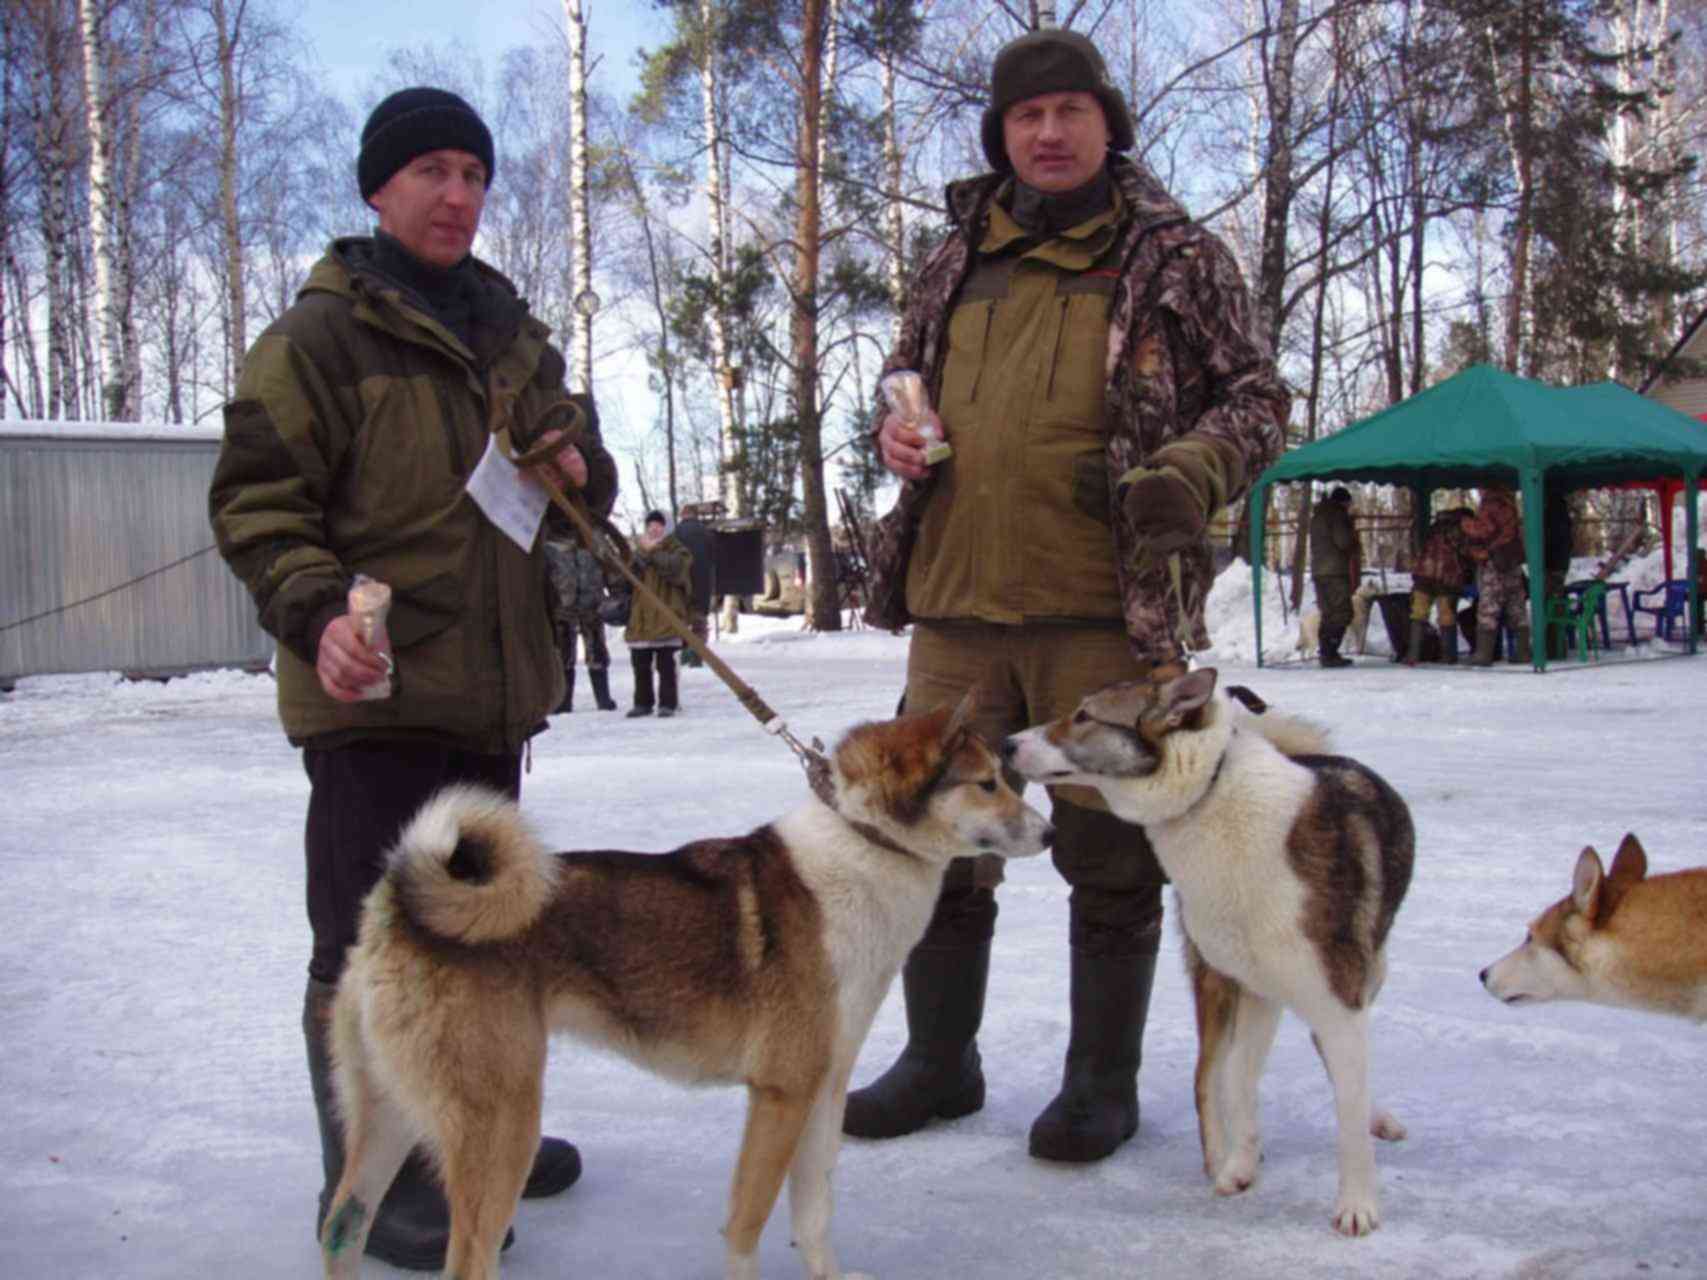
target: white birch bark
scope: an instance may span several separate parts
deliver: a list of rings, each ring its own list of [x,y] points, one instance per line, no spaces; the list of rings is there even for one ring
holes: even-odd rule
[[[32,62],[32,90],[38,114],[37,142],[42,166],[42,195],[38,211],[45,263],[48,341],[46,417],[77,416],[77,397],[72,354],[68,252],[69,164],[62,90],[63,72],[56,55],[60,44],[51,30],[43,30],[42,39],[48,55]]]
[[[593,296],[589,189],[590,185],[586,85],[587,0],[563,0],[569,51],[569,102],[571,145],[569,165],[572,280],[575,301],[571,323],[572,348],[569,364],[582,392],[592,393],[592,352],[594,307],[588,304]]]
[[[888,277],[893,309],[890,331],[891,348],[899,339],[907,283],[905,268],[906,264],[905,223],[902,204],[902,156],[899,138],[894,50],[885,44],[880,57],[884,132],[883,152],[886,181],[886,236],[889,252]]]
[[[238,125],[242,107],[236,77],[236,55],[241,33],[241,0],[235,22],[228,25],[226,0],[212,0],[212,13],[217,33],[217,53],[220,77],[220,146],[219,157],[221,228],[225,259],[225,330],[229,376],[227,395],[237,381],[247,349],[244,283],[244,258],[237,198],[238,183],[236,145]]]
[[[122,344],[122,305],[115,268],[116,242],[116,167],[114,161],[115,114],[110,103],[103,7],[99,0],[78,0],[78,17],[82,40],[85,119],[88,137],[87,172],[95,318],[98,337],[98,370],[101,415],[108,420],[123,420],[125,404]]]
[[[725,148],[719,99],[717,37],[721,14],[718,0],[700,0],[701,54],[699,70],[706,151],[705,193],[711,241],[710,257],[715,289],[709,320],[719,418],[718,440],[721,476],[721,496],[727,515],[737,517],[745,514],[738,472],[737,398],[739,372],[731,366],[728,339],[728,321],[723,303],[728,289],[732,257],[729,243],[723,160]]]

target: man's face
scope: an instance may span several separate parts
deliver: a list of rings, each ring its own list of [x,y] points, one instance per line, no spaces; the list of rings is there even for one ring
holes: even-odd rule
[[[369,203],[379,214],[379,227],[400,242],[415,258],[442,269],[454,266],[470,253],[485,201],[487,173],[483,164],[474,154],[458,150],[446,149],[421,154],[398,171],[369,198]]]
[[[663,522],[655,521],[648,521],[645,525],[645,539],[649,542],[657,542],[664,536],[666,527]]]
[[[1069,191],[1088,183],[1104,165],[1111,135],[1100,102],[1088,92],[1059,92],[1039,95],[1016,102],[1002,114],[1004,147],[1018,179],[1037,190],[1053,193]]]

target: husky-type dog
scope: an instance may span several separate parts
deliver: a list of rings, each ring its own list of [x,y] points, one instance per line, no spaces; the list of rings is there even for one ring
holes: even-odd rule
[[[1626,834],[1607,873],[1594,847],[1584,848],[1574,869],[1571,892],[1534,919],[1522,944],[1481,972],[1481,981],[1491,995],[1509,1004],[1555,1000],[1575,1000],[1669,1014],[1700,1022],[1707,1021],[1707,867],[1647,877],[1646,853],[1634,834]]]
[[[1007,738],[1003,757],[1029,780],[1095,786],[1119,818],[1142,826],[1178,893],[1200,1040],[1195,1090],[1205,1168],[1220,1195],[1241,1193],[1253,1183],[1261,1155],[1256,1087],[1283,1008],[1291,1008],[1308,1023],[1333,1083],[1337,1110],[1339,1185],[1333,1225],[1344,1235],[1362,1236],[1379,1225],[1378,1192],[1370,1134],[1394,1141],[1405,1135],[1395,1118],[1371,1107],[1368,1080],[1368,1011],[1386,975],[1384,944],[1413,871],[1414,829],[1406,804],[1381,778],[1353,760],[1325,754],[1322,731],[1297,718],[1250,714],[1233,703],[1261,706],[1244,690],[1217,691],[1217,672],[1168,664],[1135,681],[1113,685],[1087,697],[1066,717]]]
[[[838,745],[813,796],[791,813],[742,837],[696,841],[670,853],[545,852],[506,798],[468,787],[440,792],[411,820],[370,898],[331,1016],[337,1092],[347,1131],[347,1161],[321,1233],[326,1276],[356,1278],[372,1214],[409,1150],[423,1140],[439,1162],[452,1218],[445,1274],[472,1280],[497,1276],[499,1250],[538,1144],[548,1035],[556,1032],[598,1043],[679,1081],[745,1083],[750,1103],[725,1226],[727,1278],[756,1280],[758,1239],[788,1173],[794,1242],[811,1280],[843,1278],[829,1239],[833,1172],[849,1075],[872,1020],[905,956],[923,934],[951,858],[983,852],[1013,857],[1038,854],[1052,837],[1047,822],[1004,783],[996,754],[967,728],[970,697],[958,707],[853,728]]]

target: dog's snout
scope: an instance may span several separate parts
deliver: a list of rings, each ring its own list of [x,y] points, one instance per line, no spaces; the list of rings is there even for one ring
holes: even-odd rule
[[[1017,744],[1014,736],[1009,736],[1002,741],[1000,748],[1000,756],[1004,763],[1011,763],[1017,751]]]
[[[1056,834],[1056,830],[1053,825],[1046,824],[1043,829],[1040,839],[1044,848],[1052,848]]]

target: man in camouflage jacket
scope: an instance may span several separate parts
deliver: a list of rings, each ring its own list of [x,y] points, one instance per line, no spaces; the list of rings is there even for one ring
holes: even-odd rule
[[[1473,513],[1468,508],[1458,507],[1442,512],[1430,525],[1413,566],[1409,633],[1405,662],[1414,667],[1421,659],[1425,628],[1431,605],[1436,608],[1443,663],[1457,663],[1457,601],[1468,585],[1470,564],[1464,525]]]
[[[948,187],[949,234],[918,274],[886,369],[919,372],[953,457],[927,467],[920,433],[893,412],[877,425],[884,465],[905,483],[874,537],[868,621],[886,629],[912,625],[905,706],[922,712],[976,686],[983,692],[977,728],[990,739],[1068,711],[1085,693],[1207,644],[1202,608],[1213,576],[1206,524],[1280,453],[1289,402],[1231,254],[1126,153],[1134,144],[1132,120],[1094,45],[1075,33],[1053,30],[1021,37],[997,53],[982,145],[995,172]],[[1137,1130],[1136,1074],[1160,930],[1162,874],[1140,829],[1116,821],[1093,791],[1053,787],[1054,862],[1070,886],[1070,1029],[1062,1091],[1032,1126],[1029,1149],[1039,1157],[1083,1162],[1103,1158]],[[1000,870],[979,859],[952,865],[930,927],[902,973],[910,1040],[899,1061],[876,1083],[849,1096],[843,1129],[858,1136],[893,1137],[981,1107],[985,1089],[975,1037],[981,1021]]]
[[[1514,664],[1527,663],[1532,659],[1522,521],[1512,487],[1492,484],[1484,489],[1476,516],[1463,525],[1470,557],[1477,565],[1477,613],[1476,646],[1470,665],[1491,666],[1501,625],[1509,629],[1513,638],[1508,660]]]
[[[572,712],[577,662],[577,646],[584,650],[590,683],[599,710],[617,709],[609,690],[609,650],[598,608],[605,597],[604,576],[596,556],[572,536],[547,538],[545,548],[553,591],[553,617],[566,685],[559,712]]]
[[[292,306],[259,337],[245,358],[210,490],[210,515],[219,550],[255,597],[262,625],[277,639],[278,704],[286,736],[301,749],[310,784],[306,836],[308,913],[313,939],[302,1019],[323,1155],[322,1217],[343,1165],[342,1135],[332,1098],[325,1018],[367,895],[403,825],[430,795],[448,783],[478,783],[518,796],[524,747],[562,697],[563,677],[546,605],[543,536],[524,548],[488,520],[467,489],[487,451],[506,444],[518,451],[567,430],[553,458],[559,481],[577,489],[595,515],[607,514],[616,497],[616,465],[600,441],[592,399],[565,392],[565,362],[509,281],[470,253],[495,163],[491,135],[473,107],[452,93],[422,86],[382,100],[365,125],[355,173],[362,196],[379,215],[375,236],[338,239],[314,267]],[[365,1251],[407,1269],[440,1270],[448,1242],[448,1209],[429,1163],[417,1153],[407,1160],[373,1219]],[[352,624],[345,597],[357,573],[391,587],[387,647],[375,648]],[[551,1194],[577,1179],[581,1161],[573,1145],[550,1137],[542,1142],[525,1194]],[[389,678],[390,695],[370,700],[362,691]]]

